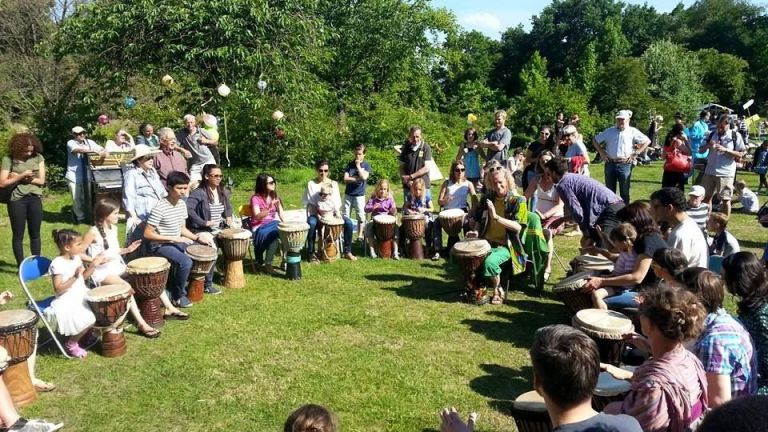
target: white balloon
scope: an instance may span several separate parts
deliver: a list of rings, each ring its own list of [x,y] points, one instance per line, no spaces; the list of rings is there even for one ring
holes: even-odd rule
[[[275,121],[279,121],[284,118],[284,113],[281,111],[277,110],[272,113],[272,119]]]
[[[218,94],[223,97],[227,97],[231,92],[231,90],[226,84],[222,83],[217,89]]]
[[[259,80],[257,84],[257,88],[262,92],[267,88],[268,84],[267,82],[263,80]]]

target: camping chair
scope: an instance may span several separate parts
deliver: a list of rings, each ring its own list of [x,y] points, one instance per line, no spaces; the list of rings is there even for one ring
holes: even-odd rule
[[[56,296],[50,296],[41,300],[35,300],[26,283],[28,283],[47,276],[51,262],[49,259],[41,256],[31,256],[24,259],[19,267],[19,280],[22,288],[28,300],[27,307],[30,311],[35,312],[39,317],[50,334],[51,338],[38,345],[41,347],[53,341],[64,356],[70,359],[72,358],[56,335],[55,326],[49,323],[49,315],[44,313]]]
[[[241,228],[246,229],[250,231],[249,219],[253,215],[251,206],[248,204],[244,204],[239,207],[238,211],[241,222]],[[251,241],[248,247],[249,255],[251,259],[251,271],[255,273],[256,271],[256,264],[254,252],[253,247],[253,241]]]

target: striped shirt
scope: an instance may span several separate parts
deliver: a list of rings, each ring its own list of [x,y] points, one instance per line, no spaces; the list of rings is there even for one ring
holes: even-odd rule
[[[163,199],[152,209],[147,223],[157,229],[158,234],[165,236],[178,237],[181,235],[181,231],[188,216],[186,204],[181,198],[174,207],[167,199]]]
[[[211,221],[215,222],[214,228],[218,228],[220,226],[223,219],[223,215],[225,206],[222,202],[214,203],[212,202],[209,204],[211,217]]]
[[[705,320],[704,330],[694,346],[694,352],[702,362],[705,372],[730,376],[731,386],[731,394],[733,398],[744,395],[754,394],[757,389],[756,358],[753,354],[753,344],[750,336],[743,326],[724,310],[721,308],[716,311],[708,314]]]
[[[686,212],[690,218],[694,220],[701,230],[705,230],[709,212],[710,209],[708,204],[702,203],[697,207],[690,207]]]

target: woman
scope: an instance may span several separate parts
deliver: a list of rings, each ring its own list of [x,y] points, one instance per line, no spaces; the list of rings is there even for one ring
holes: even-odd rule
[[[123,206],[128,216],[126,223],[126,231],[127,243],[143,239],[144,226],[152,210],[159,201],[167,196],[166,190],[161,182],[157,172],[154,167],[153,155],[158,152],[145,145],[141,144],[135,147],[135,155],[132,160],[133,168],[126,170],[123,182]]]
[[[768,279],[766,275],[764,266],[754,254],[746,252],[738,252],[725,258],[722,263],[722,275],[728,290],[740,299],[738,305],[739,319],[751,336],[753,341],[757,359],[758,386],[757,393],[763,395],[768,395]]]
[[[272,262],[278,245],[279,235],[278,226],[279,222],[284,220],[283,208],[282,203],[276,192],[276,183],[272,174],[260,173],[256,179],[254,193],[250,200],[251,214],[249,225],[252,232],[256,263],[267,273],[273,274]],[[266,250],[266,260],[264,256]]]
[[[701,362],[694,354],[685,349],[683,343],[699,336],[705,317],[705,310],[695,295],[688,291],[662,286],[644,291],[643,301],[639,306],[639,319],[643,333],[647,339],[635,334],[634,338],[641,338],[639,345],[646,345],[653,357],[633,372],[610,365],[600,365],[618,379],[629,380],[631,384],[630,390],[621,402],[614,402],[605,407],[604,412],[608,414],[627,414],[635,417],[645,432],[681,432],[695,429],[708,407],[707,382]]]
[[[759,175],[759,185],[756,191],[758,195],[764,186],[768,193],[768,181],[766,181],[766,174],[768,171],[768,140],[764,140],[760,146],[756,148],[753,157],[753,162],[752,171]]]
[[[660,281],[658,284],[678,289],[684,289],[685,286],[681,278],[682,272],[690,266],[687,258],[680,249],[672,248],[657,249],[653,256],[652,267],[653,272]]]
[[[578,131],[576,127],[572,125],[568,125],[563,130],[563,139],[568,148],[563,155],[569,163],[570,172],[590,176],[589,165],[589,155],[582,136]]]
[[[537,162],[542,152],[547,151],[554,152],[557,147],[551,129],[547,126],[543,126],[540,131],[538,140],[531,143],[528,147],[524,163],[525,167],[522,177],[523,187],[524,191],[528,188],[529,182],[532,181],[536,174],[540,172]]]
[[[9,142],[9,155],[3,157],[0,167],[0,186],[8,196],[7,209],[11,224],[12,236],[12,247],[17,267],[24,260],[23,244],[25,226],[29,234],[31,255],[41,255],[41,244],[40,231],[43,214],[43,210],[41,197],[46,175],[45,159],[42,155],[42,145],[38,138],[29,133],[19,133],[12,136]]]
[[[555,185],[551,177],[543,168],[553,157],[552,153],[548,151],[544,151],[539,158],[539,166],[543,171],[534,178],[525,193],[526,200],[531,204],[529,211],[535,211],[540,217],[543,230],[543,234],[548,243],[549,249],[546,266],[544,273],[544,280],[547,281],[551,273],[551,263],[554,252],[554,242],[552,238],[563,230],[565,223],[564,211],[565,207],[556,190]]]
[[[108,152],[120,153],[132,151],[135,147],[133,137],[124,130],[122,129],[116,133],[114,140],[107,140],[105,146],[105,150]]]
[[[159,145],[159,137],[154,134],[154,129],[152,124],[146,123],[142,123],[139,128],[139,135],[136,139],[136,144],[143,144],[156,149]]]
[[[714,408],[734,398],[755,393],[757,389],[756,358],[753,354],[753,344],[750,336],[741,323],[734,319],[723,307],[725,288],[723,279],[708,269],[696,267],[684,270],[681,275],[681,279],[687,289],[696,295],[702,303],[707,313],[704,323],[704,328],[692,350],[702,362],[707,377],[709,404]]]
[[[680,123],[675,123],[665,138],[662,155],[665,160],[664,169],[662,179],[662,187],[676,187],[684,191],[687,175],[690,170],[690,163],[687,168],[683,169],[672,163],[676,156],[682,155],[690,160],[692,153],[689,141],[684,132],[684,126]]]
[[[465,177],[466,171],[465,164],[460,160],[456,160],[451,164],[449,178],[443,182],[439,194],[438,203],[442,210],[460,209],[467,213],[469,209],[469,205],[468,198],[471,198],[473,202],[476,201],[476,190],[473,183]],[[438,217],[433,225],[433,246],[438,252],[442,247],[442,228]],[[458,236],[449,236],[448,243],[449,250],[459,240]],[[464,234],[468,229],[467,220],[465,217],[463,228]],[[439,258],[439,252],[436,253],[438,260]]]
[[[477,146],[478,133],[475,128],[467,128],[464,134],[464,142],[459,147],[456,160],[461,161],[464,165],[466,169],[466,177],[474,186],[476,190],[482,186],[481,177],[482,177],[480,159],[485,159],[485,155],[482,149]]]

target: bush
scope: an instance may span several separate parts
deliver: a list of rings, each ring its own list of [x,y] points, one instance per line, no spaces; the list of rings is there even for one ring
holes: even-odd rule
[[[53,163],[46,162],[46,188],[53,191],[64,191],[68,190],[68,183],[65,178],[66,168],[60,165]]]

